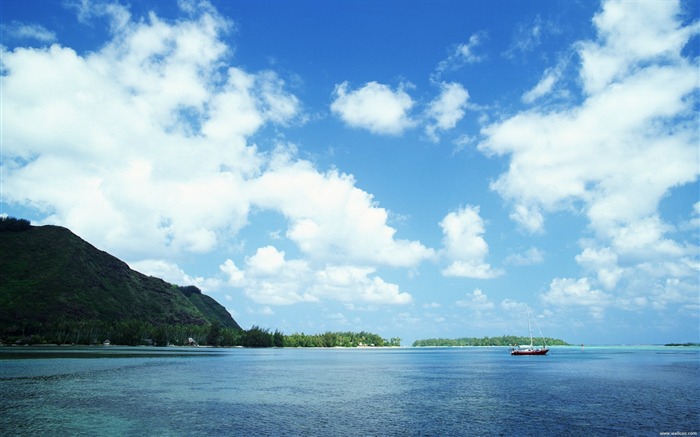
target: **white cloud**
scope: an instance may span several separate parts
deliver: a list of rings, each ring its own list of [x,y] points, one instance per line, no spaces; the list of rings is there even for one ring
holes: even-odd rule
[[[459,152],[464,149],[469,145],[477,143],[477,139],[467,134],[462,134],[452,142],[455,146],[453,153]]]
[[[285,268],[285,253],[278,251],[274,246],[265,246],[267,247],[258,248],[254,255],[247,259],[248,270],[252,275],[259,276],[270,276],[275,275]]]
[[[526,313],[528,310],[528,306],[527,304],[510,299],[504,299],[500,304],[501,309],[503,309],[507,313]]]
[[[402,305],[412,302],[412,296],[408,293],[400,291],[398,285],[384,281],[381,277],[374,275],[375,268],[346,265],[332,265],[316,268],[303,259],[287,260],[285,253],[272,246],[258,248],[254,255],[247,258],[245,264],[245,270],[239,269],[232,260],[228,260],[219,267],[228,277],[228,285],[244,288],[245,294],[257,303],[268,305],[288,305],[301,302],[317,302],[328,299],[353,305],[362,304]]]
[[[411,119],[410,111],[416,104],[406,91],[406,85],[400,85],[395,91],[389,85],[371,82],[356,90],[349,90],[349,82],[344,82],[334,88],[335,99],[331,105],[332,112],[350,126],[366,129],[375,134],[400,135],[407,129],[417,126],[419,123],[425,126],[425,131],[427,138],[436,143],[439,139],[438,132],[453,129],[464,116],[469,96],[468,91],[459,83],[439,82],[440,94],[428,104],[420,120]]]
[[[532,247],[523,253],[513,254],[510,255],[505,259],[505,263],[508,264],[520,266],[534,265],[541,264],[544,260],[545,256],[543,251],[535,247]]]
[[[228,80],[223,89],[209,102],[212,112],[207,120],[202,124],[202,131],[210,140],[227,142],[234,138],[245,138],[256,132],[264,123],[269,122],[284,124],[295,115],[299,109],[299,103],[296,97],[284,92],[284,82],[273,73],[268,71],[257,74],[250,74],[232,66],[228,71]],[[234,121],[232,114],[238,114]]]
[[[258,169],[261,162],[253,147],[247,147],[245,137],[267,121],[280,119],[279,113],[260,101],[270,101],[270,91],[260,91],[261,83],[270,82],[269,74],[244,75],[234,68],[223,75],[225,81],[220,87],[217,66],[227,50],[217,35],[227,26],[216,17],[205,14],[193,20],[168,25],[151,16],[148,21],[130,22],[116,31],[112,40],[97,52],[80,55],[70,49],[55,45],[47,49],[17,49],[3,54],[3,97],[6,146],[4,150],[5,200],[33,205],[52,213],[47,222],[64,224],[101,247],[108,247],[123,258],[154,257],[183,250],[207,251],[218,245],[220,232],[239,230],[246,222],[248,204],[242,196],[244,177]],[[210,125],[220,118],[237,127],[224,138],[211,132]],[[223,107],[216,103],[224,97],[242,104]],[[251,127],[243,127],[250,118],[261,120]],[[242,75],[249,81],[234,89]],[[283,92],[278,99],[290,100]],[[193,136],[201,124],[203,132]]]
[[[484,260],[488,254],[488,245],[482,236],[485,232],[483,219],[479,216],[479,206],[468,206],[449,213],[440,223],[443,233],[444,256],[450,263],[441,273],[446,276],[453,276],[479,278],[483,279],[497,277],[503,273],[498,269],[494,269]]]
[[[455,301],[455,305],[459,307],[466,307],[472,309],[476,311],[481,311],[491,309],[495,307],[494,303],[488,299],[488,298],[483,292],[483,291],[477,288],[472,293],[467,295],[467,299]]]
[[[689,255],[694,252],[693,248],[685,247],[677,242],[663,237],[669,232],[673,230],[671,226],[663,222],[657,215],[636,220],[628,225],[612,228],[608,235],[616,252],[628,257],[653,259],[660,260],[679,257],[685,255]]]
[[[482,32],[480,33],[476,33],[471,35],[467,43],[462,43],[458,44],[452,48],[447,58],[440,62],[436,68],[436,73],[432,79],[438,79],[442,73],[457,70],[468,64],[472,64],[480,62],[484,59],[484,56],[477,54],[475,50],[482,42],[486,38],[486,34]]]
[[[522,101],[527,104],[531,104],[549,94],[553,92],[557,83],[561,80],[565,70],[567,60],[563,59],[559,64],[554,67],[546,69],[538,83],[534,87],[523,94],[521,98]]]
[[[335,99],[331,105],[332,112],[341,118],[344,122],[353,127],[366,129],[373,133],[380,134],[399,135],[415,124],[409,113],[414,104],[413,100],[404,90],[403,84],[396,91],[387,85],[374,82],[369,82],[359,89],[348,91],[348,82],[344,82],[334,88]]]
[[[666,62],[683,63],[681,52],[691,36],[697,34],[700,29],[697,22],[690,26],[683,27],[678,20],[680,13],[680,6],[678,1],[650,2],[636,2],[632,3],[621,0],[611,0],[603,3],[603,10],[594,17],[593,22],[598,32],[598,40],[581,44],[580,55],[582,60],[581,77],[586,91],[590,94],[598,93],[613,83],[624,79],[649,63]]]
[[[29,24],[16,21],[13,21],[8,24],[4,24],[0,25],[0,32],[2,32],[4,39],[22,40],[25,39],[35,40],[44,43],[51,43],[56,41],[56,34],[42,26],[37,24]]]
[[[398,285],[386,282],[378,276],[369,277],[375,270],[371,268],[349,266],[331,266],[316,272],[314,290],[317,295],[330,296],[334,299],[344,302],[360,302],[376,304],[406,304],[412,301],[412,295],[400,291]]]
[[[688,221],[681,224],[682,228],[690,230],[695,230],[700,229],[700,201],[693,203],[691,216]]]
[[[602,318],[605,309],[610,306],[614,302],[612,296],[599,290],[593,289],[587,278],[582,278],[578,280],[570,278],[555,278],[551,283],[548,291],[540,294],[540,298],[544,303],[553,305],[559,307],[568,307],[575,306],[586,307],[594,318]]]
[[[287,235],[308,258],[343,263],[378,264],[411,267],[434,256],[434,251],[424,246],[419,242],[394,238],[396,230],[387,225],[388,212],[377,205],[370,194],[357,188],[353,177],[333,170],[324,174],[317,171],[309,162],[300,160],[293,161],[283,152],[279,152],[268,170],[250,184],[250,192],[257,206],[279,210],[289,221]]]
[[[531,233],[535,233],[542,232],[544,227],[544,217],[539,207],[532,205],[528,206],[521,204],[514,205],[513,210],[509,216],[509,218],[519,224],[520,227]]]
[[[260,248],[238,265],[229,258],[218,267],[228,286],[241,288],[252,300],[267,305],[318,301],[321,297],[351,302],[403,304],[411,301],[411,296],[375,274],[375,265],[414,267],[435,253],[417,241],[396,238],[396,230],[387,224],[389,215],[368,193],[357,188],[353,177],[334,170],[324,173],[286,149],[262,154],[249,138],[268,125],[286,126],[302,118],[301,105],[281,77],[272,71],[250,72],[229,64],[231,49],[222,38],[233,26],[207,4],[179,3],[189,17],[173,21],[160,19],[155,13],[133,18],[126,7],[85,2],[74,5],[86,24],[103,18],[110,23],[111,39],[97,51],[82,54],[65,47],[2,49],[3,125],[3,201],[41,210],[47,223],[65,225],[95,245],[105,249],[149,273],[211,289],[222,285],[214,279],[188,276],[173,260],[190,253],[202,254],[240,243],[233,241],[247,225],[251,208],[280,212],[288,221],[286,236],[297,244],[303,258],[292,260],[272,246]],[[371,128],[386,133],[399,133],[413,124],[408,115],[413,102],[405,91],[374,83],[342,96],[361,112],[366,102],[389,108]],[[328,264],[352,273],[353,281],[329,297],[318,288]]]
[[[227,259],[223,264],[219,266],[220,270],[228,277],[227,284],[234,287],[241,287],[245,286],[245,273],[237,267],[235,263],[231,259]]]
[[[515,200],[518,207],[517,215],[524,217],[522,222],[530,223],[528,212],[541,207],[549,210],[564,206],[573,201],[582,200],[588,204],[588,215],[595,226],[631,220],[653,214],[660,198],[672,187],[693,181],[697,176],[697,134],[691,125],[677,124],[672,131],[664,124],[678,117],[692,117],[692,102],[686,98],[697,88],[697,67],[678,57],[673,64],[640,66],[618,82],[590,96],[578,107],[556,112],[542,113],[536,109],[520,113],[506,120],[483,128],[486,139],[478,147],[485,152],[511,155],[510,169],[493,184],[493,188],[507,198]],[[528,228],[536,230],[536,219]],[[622,3],[635,10],[636,4]],[[644,5],[657,5],[655,1]]]
[[[697,23],[684,27],[679,20],[679,2],[642,2],[608,1],[594,19],[599,39],[576,44],[575,48],[582,60],[579,71],[584,99],[575,106],[551,109],[536,107],[482,128],[485,139],[478,147],[483,153],[510,156],[510,167],[490,186],[513,204],[512,219],[531,232],[543,232],[545,213],[564,210],[585,212],[595,241],[586,245],[576,260],[597,279],[579,285],[580,290],[596,281],[606,289],[621,288],[627,302],[639,302],[654,293],[651,289],[672,277],[697,288],[697,275],[693,278],[697,250],[690,244],[672,239],[676,228],[661,218],[659,202],[675,188],[696,181],[700,172],[698,165],[698,135],[695,108],[697,104],[697,59],[684,58],[682,49],[698,31]],[[525,95],[533,102],[551,88],[548,80]],[[561,286],[559,291],[549,291],[552,299],[570,296]],[[647,278],[646,286],[634,278]]]
[[[279,251],[271,245],[257,249],[256,253],[246,259],[246,269],[244,275],[246,279],[244,291],[246,295],[257,303],[269,305],[287,305],[302,302],[317,302],[318,298],[306,290],[310,282],[311,270],[308,264],[303,260],[286,260],[284,251]]]
[[[115,3],[99,2],[94,2],[90,0],[80,0],[73,2],[67,3],[67,6],[74,8],[76,10],[78,19],[81,23],[88,25],[93,25],[95,19],[103,17],[107,19],[112,31],[117,31],[127,26],[131,19],[131,15],[128,9],[124,6]],[[186,2],[180,2],[181,7],[187,4]]]
[[[686,282],[676,278],[670,278],[659,284],[650,298],[648,299],[653,308],[660,310],[665,309],[668,305],[675,304],[680,304],[687,308],[691,308],[690,314],[697,318],[698,302],[698,290],[697,286]],[[641,302],[635,301],[639,306],[644,306],[647,302],[646,297],[638,298],[635,299],[645,299]],[[697,264],[695,268],[696,277],[700,273]]]
[[[528,103],[532,103],[536,100],[550,92],[558,79],[557,75],[553,74],[548,71],[544,75],[540,81],[535,87],[523,94],[522,98],[523,102]]]
[[[162,279],[170,283],[180,285],[195,285],[204,292],[210,292],[217,291],[222,285],[219,279],[215,278],[206,278],[198,276],[190,276],[177,265],[168,261],[151,259],[135,262],[130,264],[131,268],[144,274]]]
[[[439,96],[430,103],[426,111],[426,117],[431,120],[426,127],[426,133],[432,141],[437,142],[439,138],[436,132],[453,129],[459,121],[463,118],[469,95],[467,91],[461,84],[455,83],[446,83],[444,82],[440,84],[441,92]]]
[[[614,289],[623,274],[624,270],[618,266],[618,257],[616,253],[609,248],[598,249],[587,247],[582,253],[576,256],[576,261],[587,269],[594,271],[597,275],[598,281],[608,290]]]

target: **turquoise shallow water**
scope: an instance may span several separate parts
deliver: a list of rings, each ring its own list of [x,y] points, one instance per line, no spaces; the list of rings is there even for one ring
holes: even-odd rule
[[[653,347],[618,347],[555,348],[545,357],[511,357],[506,348],[301,349],[87,348],[0,348],[0,433],[6,435],[341,436],[565,435],[658,435],[665,432],[692,435],[700,430],[700,348]]]

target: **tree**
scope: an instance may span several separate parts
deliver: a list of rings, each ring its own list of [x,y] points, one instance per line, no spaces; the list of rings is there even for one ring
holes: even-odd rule
[[[279,330],[275,330],[273,334],[273,343],[275,347],[284,347],[285,345],[285,338],[284,334],[280,331]]]
[[[253,347],[272,347],[274,344],[273,340],[273,336],[268,329],[264,329],[254,325],[250,330],[244,331],[242,342],[242,346]]]
[[[221,329],[222,329],[221,325],[218,321],[210,325],[208,333],[206,337],[206,344],[213,346],[221,346]]]
[[[31,224],[29,220],[23,219],[19,219],[12,217],[0,217],[0,231],[15,232],[20,232],[25,231],[31,229]]]

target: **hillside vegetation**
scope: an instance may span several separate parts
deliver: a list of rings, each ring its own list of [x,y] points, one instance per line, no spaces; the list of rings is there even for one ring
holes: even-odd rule
[[[224,327],[240,330],[240,326],[222,306],[194,286],[180,287],[130,269],[128,265],[111,255],[97,249],[65,228],[54,226],[30,226],[26,220],[4,218],[0,222],[0,336],[13,335],[35,331],[51,326],[97,322],[111,324],[135,322],[156,327],[168,325],[208,326],[214,324]]]

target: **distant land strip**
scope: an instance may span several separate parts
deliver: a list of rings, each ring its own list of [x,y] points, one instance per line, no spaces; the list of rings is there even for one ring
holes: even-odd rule
[[[485,337],[479,338],[473,337],[469,337],[454,339],[436,338],[432,339],[416,340],[413,344],[414,347],[435,347],[458,346],[510,346],[530,343],[530,337],[505,335],[498,337]],[[545,337],[543,342],[547,345],[566,346],[570,344],[560,339]],[[542,338],[537,338],[536,344],[542,344]]]

